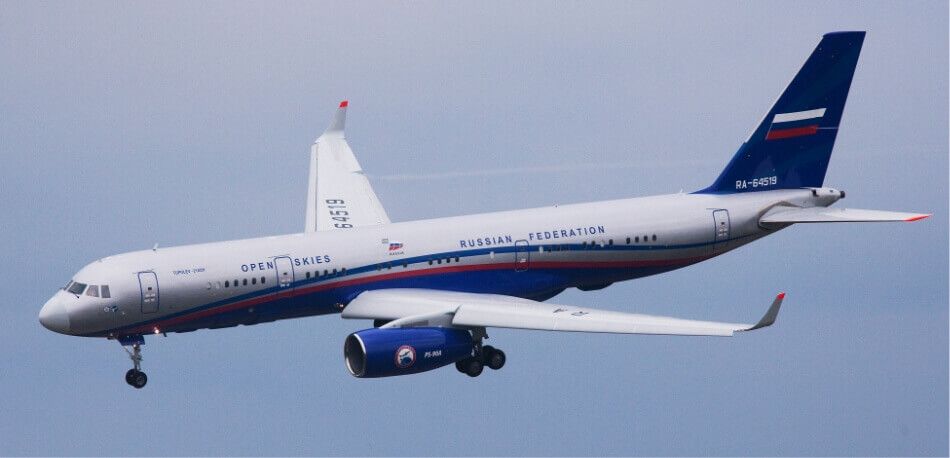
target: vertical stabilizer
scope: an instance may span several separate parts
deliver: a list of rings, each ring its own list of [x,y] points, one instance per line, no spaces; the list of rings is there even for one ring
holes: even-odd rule
[[[713,184],[698,193],[733,193],[822,186],[854,73],[865,35],[863,31],[830,33],[825,35],[803,66],[746,142],[742,144],[730,162]]]

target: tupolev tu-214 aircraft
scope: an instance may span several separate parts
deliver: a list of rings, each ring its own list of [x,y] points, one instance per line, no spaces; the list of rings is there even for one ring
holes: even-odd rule
[[[341,102],[332,123],[311,147],[305,229],[296,234],[145,250],[109,256],[86,265],[40,309],[39,322],[48,329],[62,334],[113,339],[120,343],[133,361],[125,382],[140,389],[148,380],[141,368],[143,336],[264,323],[289,318],[340,313],[343,318],[373,320],[373,327],[350,334],[343,343],[345,367],[355,377],[385,377],[423,372],[454,363],[459,371],[476,378],[485,368],[500,369],[506,362],[505,352],[484,344],[487,328],[639,334],[728,336],[773,325],[785,295],[780,292],[759,321],[748,324],[702,321],[610,311],[542,302],[571,287],[587,291],[606,287],[615,282],[662,273],[707,260],[797,223],[914,221],[930,214],[828,208],[846,194],[823,183],[865,32],[838,32],[826,34],[788,86],[711,186],[694,192],[395,223],[391,222],[344,137],[347,101]]]

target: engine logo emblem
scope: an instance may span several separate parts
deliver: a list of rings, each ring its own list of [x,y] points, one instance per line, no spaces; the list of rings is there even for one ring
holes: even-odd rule
[[[399,347],[396,351],[395,356],[395,363],[397,367],[402,368],[408,368],[415,362],[416,358],[416,351],[412,346],[404,345]]]

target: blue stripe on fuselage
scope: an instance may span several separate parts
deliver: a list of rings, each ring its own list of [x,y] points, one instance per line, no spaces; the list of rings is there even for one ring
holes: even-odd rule
[[[512,269],[502,266],[497,269],[444,273],[434,266],[430,275],[414,270],[418,275],[407,278],[373,281],[371,277],[364,283],[328,289],[284,299],[276,299],[254,305],[257,318],[251,317],[255,323],[304,316],[334,313],[341,311],[335,304],[345,304],[365,290],[392,288],[420,288],[508,295],[527,298],[542,297],[586,281],[611,282],[648,276],[682,267],[699,261],[693,261],[673,265],[634,267],[553,268],[545,269],[532,268],[512,276]],[[293,282],[292,289],[326,284],[369,272],[391,273],[405,264],[410,266],[440,259],[484,256],[493,253],[514,253],[524,247],[500,246],[496,247],[450,251],[371,264],[324,276],[298,279]],[[90,334],[88,336],[103,336],[122,335],[132,330],[192,314],[286,291],[291,287],[272,286],[129,325]],[[547,252],[572,251],[641,251],[678,250],[703,247],[736,241],[750,236],[743,236],[723,241],[673,245],[649,245],[543,244],[529,245],[534,254],[540,246]],[[204,328],[225,327],[253,323],[237,320],[232,324],[219,324],[230,321],[219,317],[239,315],[248,316],[248,311],[240,309],[210,316],[171,327],[163,328],[162,332],[177,332]]]

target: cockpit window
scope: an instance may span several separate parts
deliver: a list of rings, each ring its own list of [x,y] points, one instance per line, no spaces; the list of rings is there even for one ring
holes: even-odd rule
[[[73,294],[77,295],[81,295],[85,289],[87,285],[82,283],[76,282],[72,282],[67,289],[67,291]]]
[[[103,285],[100,287],[101,291],[101,297],[104,298],[111,298],[109,285]]]
[[[87,289],[86,290],[86,295],[89,296],[95,297],[99,297],[99,286],[97,285],[89,285]]]

